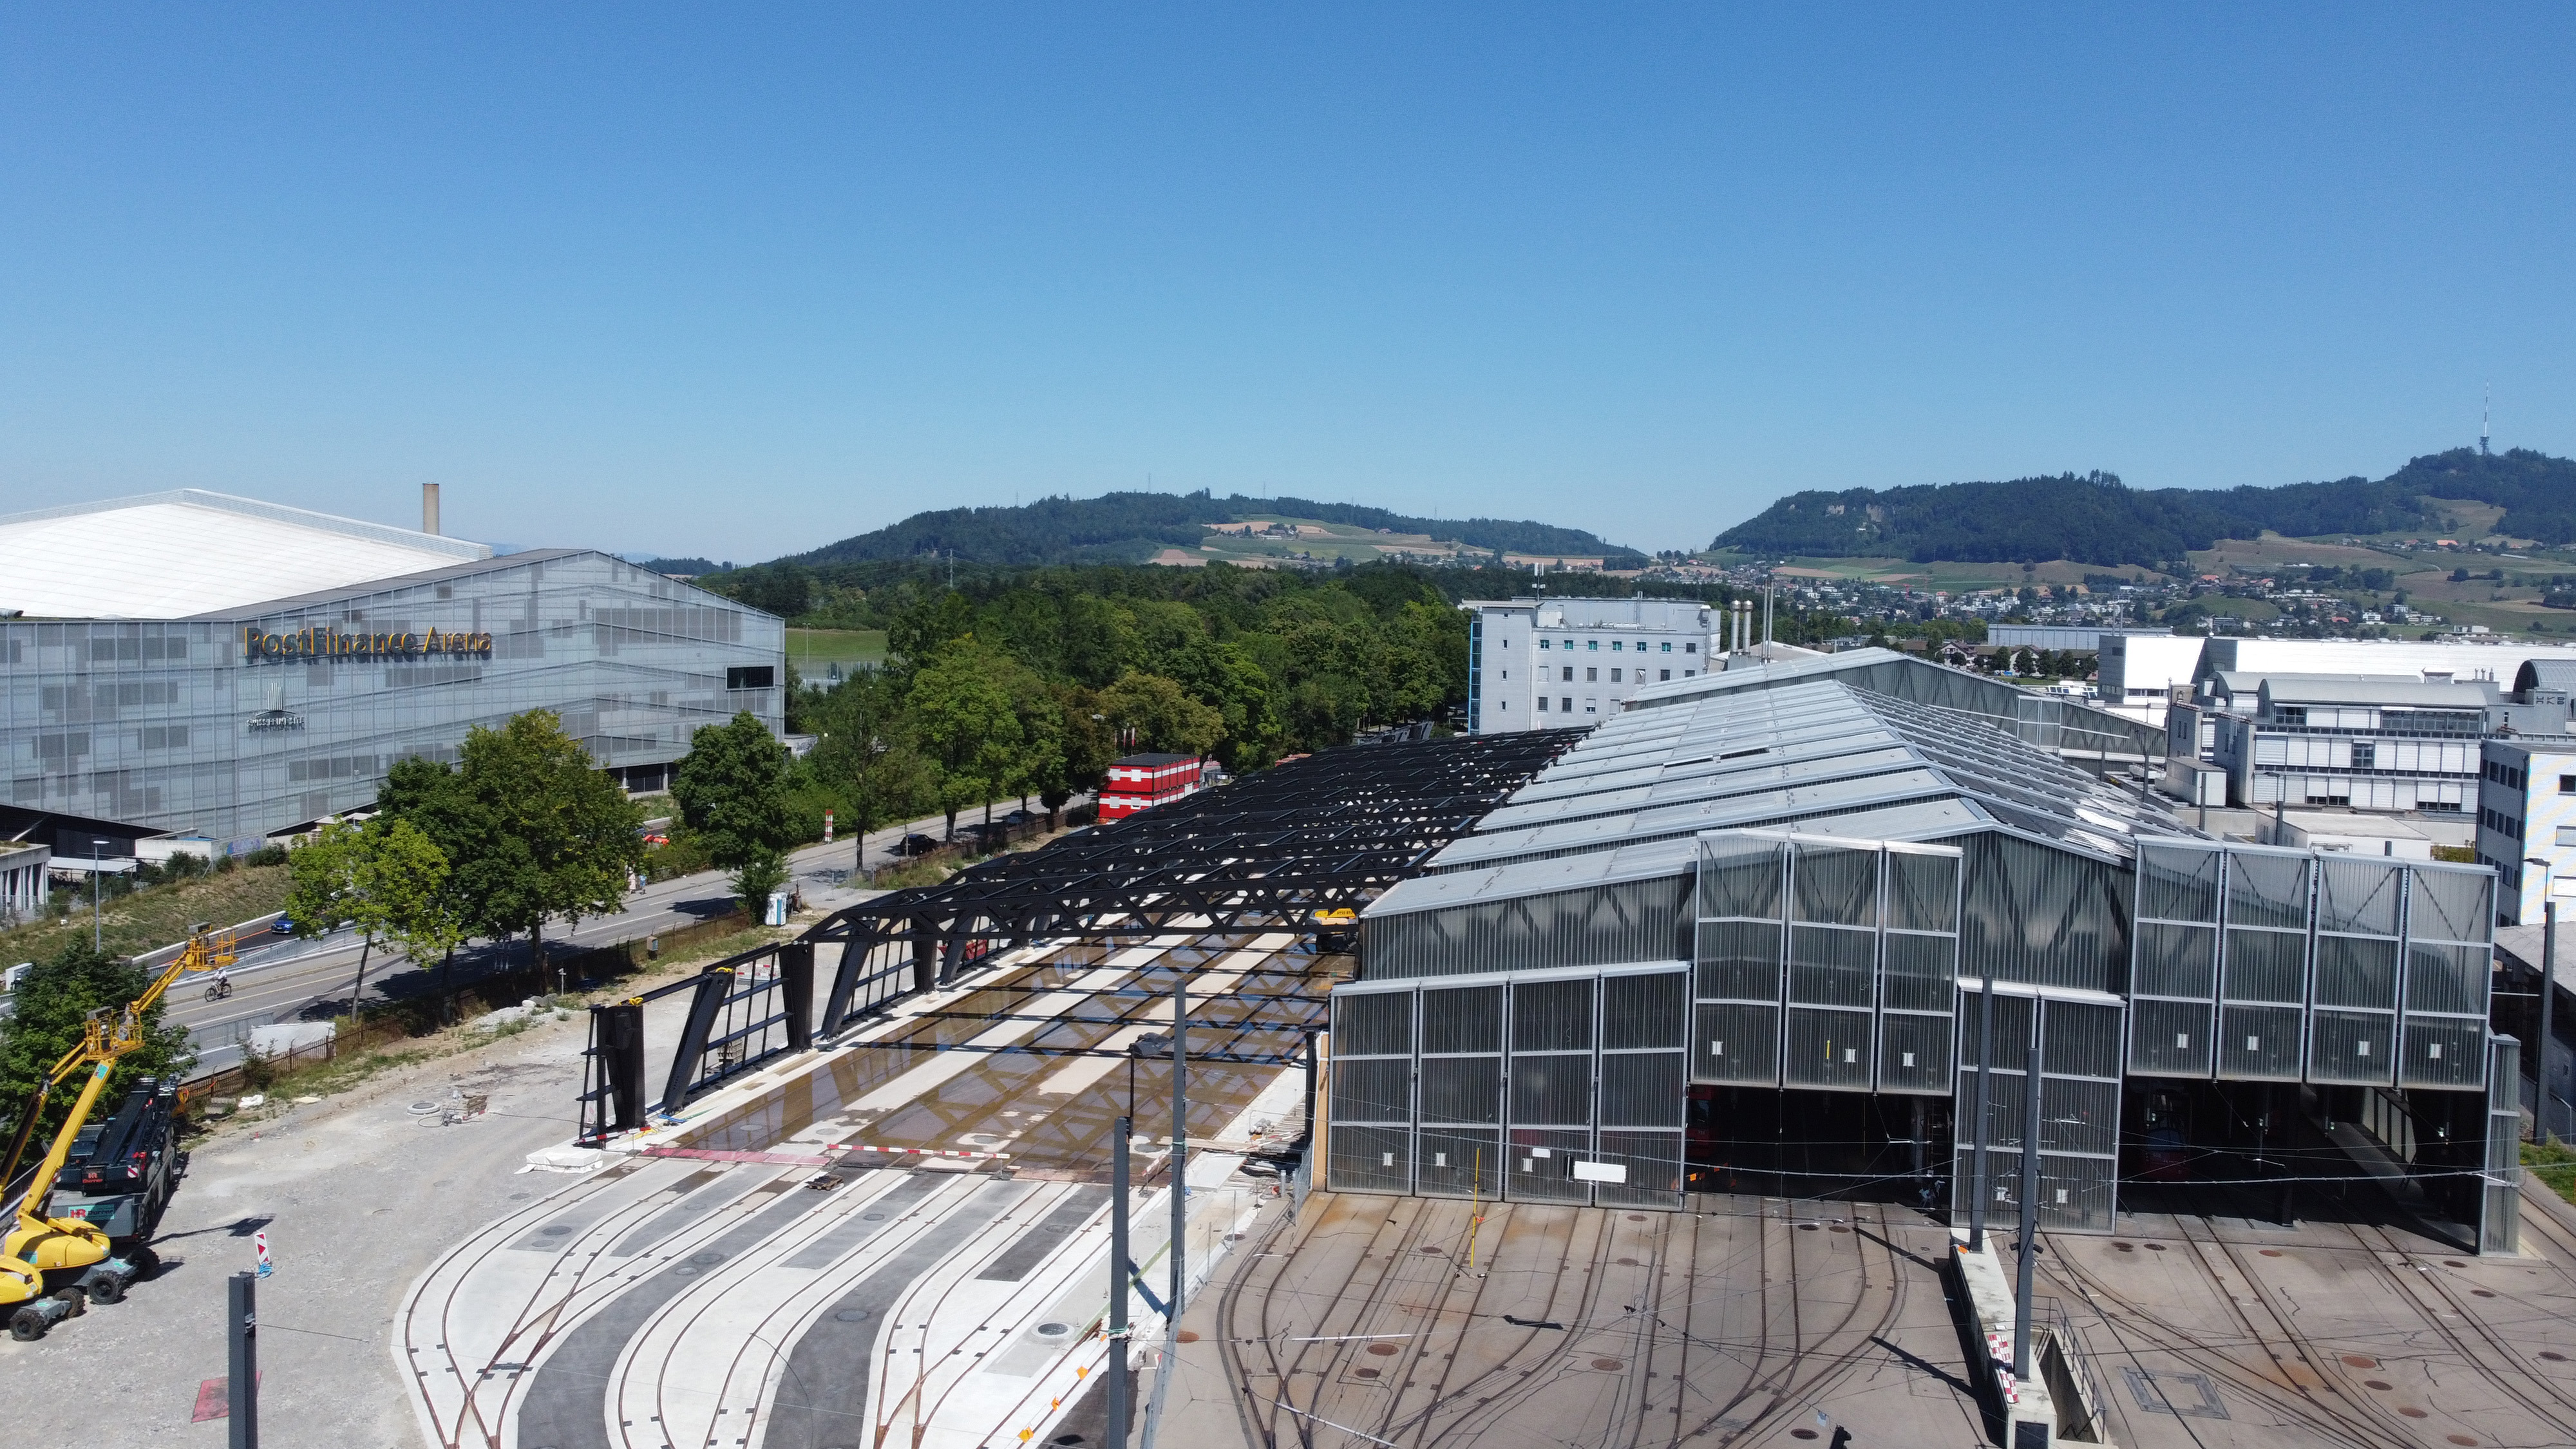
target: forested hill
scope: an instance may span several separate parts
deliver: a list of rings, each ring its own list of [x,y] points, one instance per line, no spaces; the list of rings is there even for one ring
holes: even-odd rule
[[[1342,525],[1427,535],[1487,549],[1535,553],[1635,557],[1632,550],[1606,543],[1590,532],[1533,522],[1488,519],[1438,520],[1401,515],[1382,509],[1301,499],[1121,492],[1090,499],[1055,497],[1016,507],[962,508],[919,513],[883,529],[849,538],[784,561],[810,565],[894,559],[951,551],[963,562],[1009,565],[1145,561],[1164,548],[1195,549],[1206,537],[1205,525],[1236,522],[1256,516],[1289,517]]]
[[[2505,507],[2499,532],[2558,546],[2576,539],[2576,462],[2520,448],[2492,456],[2464,448],[2417,458],[2383,480],[2347,479],[2269,487],[2133,490],[2104,473],[1840,492],[1803,492],[1780,499],[1762,514],[1720,535],[1713,545],[1777,556],[1882,556],[1915,560],[2067,560],[2103,565],[2137,564],[2174,571],[2189,550],[2209,548],[2220,538],[2253,538],[2268,529],[2290,536],[2442,531],[2444,511],[2426,499],[2468,500]]]

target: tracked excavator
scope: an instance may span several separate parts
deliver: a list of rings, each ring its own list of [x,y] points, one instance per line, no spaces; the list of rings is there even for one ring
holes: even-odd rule
[[[203,924],[194,926],[183,950],[139,998],[119,1008],[91,1012],[81,1040],[47,1071],[22,1113],[0,1174],[0,1185],[18,1182],[18,1169],[50,1093],[86,1072],[80,1093],[16,1202],[14,1218],[0,1244],[0,1313],[7,1314],[11,1337],[23,1341],[42,1337],[54,1324],[85,1311],[89,1303],[113,1304],[154,1265],[150,1249],[136,1243],[120,1256],[108,1226],[75,1216],[49,1217],[47,1213],[63,1171],[118,1062],[146,1044],[144,1018],[182,975],[218,970],[234,961],[231,937],[214,938]]]

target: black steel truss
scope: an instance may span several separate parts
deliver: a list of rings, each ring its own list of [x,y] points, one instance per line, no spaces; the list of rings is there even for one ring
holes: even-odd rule
[[[836,913],[804,937],[844,948],[818,1030],[836,1033],[872,986],[909,967],[913,992],[949,983],[959,968],[993,948],[1045,938],[1110,939],[1187,932],[1315,931],[1320,913],[1356,909],[1410,875],[1581,737],[1575,729],[1340,748],[1276,767],[1128,819],[1066,836],[1037,851],[995,857],[935,886],[896,892]]]
[[[873,1012],[948,983],[995,948],[1045,938],[1090,939],[1336,929],[1317,913],[1358,908],[1423,865],[1578,739],[1582,731],[1562,730],[1338,749],[1280,766],[1128,819],[1064,837],[1037,851],[994,857],[936,886],[896,892],[837,913],[793,941],[766,945],[710,965],[695,976],[593,1011],[577,1139],[588,1146],[646,1126],[648,1110],[674,1114],[690,1099]],[[644,1002],[691,992],[690,1006],[656,1109],[645,1101]],[[843,947],[819,1023],[810,1026],[816,945],[827,941]],[[1223,1048],[1192,1059],[1270,1063],[1287,1057],[1231,1050],[1248,1026]],[[1292,994],[1253,992],[1266,1005],[1307,1005]],[[1044,1055],[1089,1055],[1086,1049],[1020,1047]],[[906,1050],[955,1049],[924,1043],[885,1043]]]

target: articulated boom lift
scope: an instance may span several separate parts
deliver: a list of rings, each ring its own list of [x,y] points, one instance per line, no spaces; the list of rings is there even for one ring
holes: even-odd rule
[[[99,1227],[78,1218],[51,1219],[44,1214],[73,1145],[119,1061],[145,1044],[143,1018],[181,975],[219,969],[234,961],[232,937],[212,938],[204,925],[194,927],[183,951],[140,997],[115,1012],[103,1008],[90,1014],[81,1040],[48,1071],[22,1114],[0,1175],[0,1184],[11,1183],[50,1092],[87,1068],[89,1078],[16,1204],[15,1219],[0,1246],[0,1309],[10,1309],[11,1336],[23,1341],[39,1337],[56,1322],[82,1312],[90,1300],[113,1305],[151,1264],[149,1249],[140,1249],[128,1260],[114,1256],[109,1236]]]

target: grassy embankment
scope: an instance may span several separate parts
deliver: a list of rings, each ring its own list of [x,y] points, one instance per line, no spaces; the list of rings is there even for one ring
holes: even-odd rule
[[[2576,1149],[2555,1141],[2523,1144],[2520,1150],[2522,1163],[2533,1175],[2566,1200],[2576,1204]]]
[[[246,867],[178,883],[143,888],[102,902],[100,938],[105,949],[116,955],[135,955],[184,940],[190,923],[211,922],[221,929],[283,908],[291,885],[284,865]],[[68,917],[27,922],[0,932],[0,965],[45,959],[71,940],[90,941],[93,927],[89,896],[81,890]],[[58,890],[57,900],[74,893]]]

